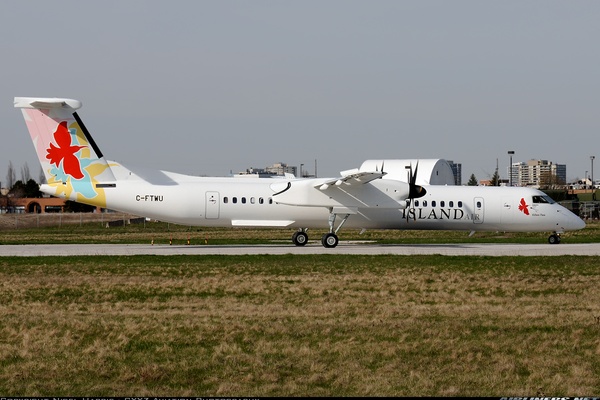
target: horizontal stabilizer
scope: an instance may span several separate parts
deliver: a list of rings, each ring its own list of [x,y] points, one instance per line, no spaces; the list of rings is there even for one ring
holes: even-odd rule
[[[82,103],[78,100],[61,98],[46,98],[24,97],[15,97],[14,102],[14,106],[17,108],[50,109],[59,108],[66,108],[74,110],[78,109],[82,107]]]

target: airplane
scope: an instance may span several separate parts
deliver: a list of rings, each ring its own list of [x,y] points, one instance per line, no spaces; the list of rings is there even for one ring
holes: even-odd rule
[[[480,231],[531,232],[550,231],[549,244],[559,243],[562,232],[585,228],[584,221],[541,191],[523,187],[454,186],[417,184],[418,162],[402,171],[389,171],[389,164],[398,169],[398,163],[384,160],[373,168],[372,162],[357,168],[341,172],[338,178],[267,178],[197,177],[159,170],[139,168],[106,159],[76,111],[83,105],[79,100],[59,98],[14,97],[14,106],[21,109],[47,182],[39,186],[42,192],[56,197],[172,223],[194,226],[219,227],[272,227],[294,229],[291,242],[300,247],[309,242],[308,229],[326,228],[327,232],[320,239],[325,248],[335,248],[339,242],[338,233],[342,227],[362,229],[464,230],[472,233]],[[397,178],[403,173],[408,177],[404,181]]]

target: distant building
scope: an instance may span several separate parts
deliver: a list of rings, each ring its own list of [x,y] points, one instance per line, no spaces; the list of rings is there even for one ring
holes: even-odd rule
[[[31,198],[18,198],[3,196],[5,197],[0,198],[0,213],[59,213],[64,212],[66,201],[63,199],[53,197]]]
[[[257,168],[251,167],[247,169],[243,172],[238,173],[236,176],[245,176],[262,177],[283,176],[286,174],[292,174],[297,177],[297,166],[290,166],[285,163],[280,162],[264,168]]]
[[[458,186],[462,185],[462,164],[458,163],[455,163],[451,160],[446,160],[448,164],[452,170],[454,177],[454,184]]]
[[[514,162],[508,169],[508,173],[514,186],[549,186],[562,185],[566,184],[566,164],[556,164],[547,160],[532,160],[525,162]]]
[[[479,183],[480,186],[493,186],[493,181],[490,179],[486,179],[484,180],[480,180]],[[509,186],[509,181],[505,179],[499,179],[498,182],[498,186]]]
[[[232,176],[237,177],[243,177],[254,178],[258,177],[263,178],[267,178],[272,177],[277,175],[273,173],[267,173],[264,168],[255,168],[251,167],[251,168],[246,169],[246,171],[240,172]]]
[[[295,166],[289,166],[285,163],[279,162],[265,168],[266,173],[271,173],[275,175],[285,175],[286,173],[293,174],[295,177],[297,174],[297,167]]]

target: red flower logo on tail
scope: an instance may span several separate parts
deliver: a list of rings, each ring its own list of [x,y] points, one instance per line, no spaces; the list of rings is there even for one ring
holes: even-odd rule
[[[526,203],[523,197],[520,201],[519,208],[520,212],[521,210],[525,215],[529,215],[529,212],[528,207],[529,207]]]
[[[64,172],[76,179],[84,178],[79,161],[75,156],[75,153],[86,146],[73,146],[71,140],[71,136],[67,127],[67,122],[63,121],[58,126],[54,134],[54,139],[58,146],[58,147],[51,143],[49,149],[48,147],[46,157],[50,162],[58,167],[62,160]]]

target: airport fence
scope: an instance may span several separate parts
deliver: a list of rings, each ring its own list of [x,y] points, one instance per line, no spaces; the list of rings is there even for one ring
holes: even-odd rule
[[[569,200],[571,201],[562,201],[559,203],[580,217],[585,220],[598,220],[600,217],[600,201],[586,201],[582,202]]]
[[[132,224],[146,224],[146,219],[128,213],[106,212],[101,213],[43,213],[39,214],[27,213],[8,213],[0,214],[0,230],[23,229],[46,227],[58,227],[80,225],[91,223],[97,223],[102,227],[122,226]]]

